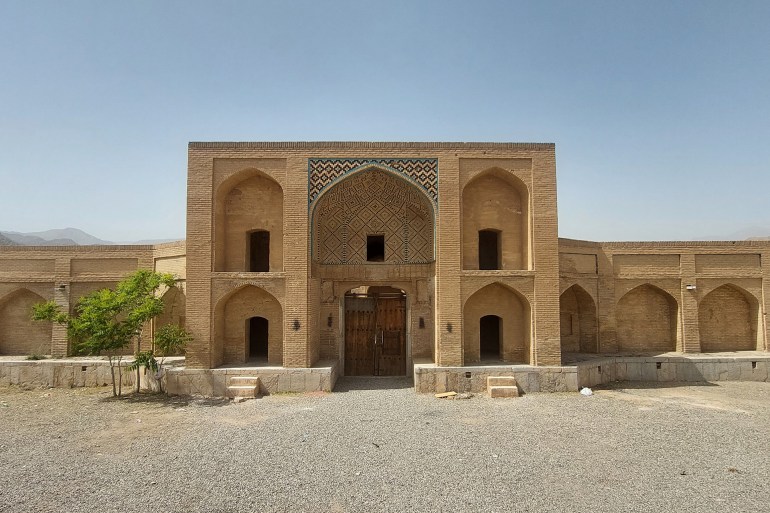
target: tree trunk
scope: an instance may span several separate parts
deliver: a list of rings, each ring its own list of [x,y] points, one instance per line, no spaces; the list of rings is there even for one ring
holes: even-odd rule
[[[116,388],[115,377],[115,373],[112,355],[108,353],[108,359],[110,367],[112,381],[113,397],[117,397]]]

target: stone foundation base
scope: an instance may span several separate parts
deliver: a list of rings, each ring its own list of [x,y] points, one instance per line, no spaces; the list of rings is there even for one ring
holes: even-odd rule
[[[223,367],[215,369],[191,369],[180,367],[168,370],[166,374],[166,392],[172,395],[198,395],[208,397],[225,397],[232,377],[258,377],[258,395],[293,392],[298,393],[320,391],[331,392],[336,382],[338,374],[336,362],[320,362],[312,368],[258,367]]]
[[[670,382],[739,381],[768,381],[770,369],[770,353],[753,353],[728,356],[724,354],[710,355],[701,353],[689,355],[680,354],[674,355],[648,356],[600,356],[576,363],[579,387],[587,387],[619,381]]]
[[[68,388],[81,387],[111,386],[112,381],[109,363],[106,359],[97,359],[79,358],[36,360],[13,359],[9,357],[4,357],[0,362],[0,386],[15,385],[22,385],[38,387]],[[136,372],[126,369],[130,362],[122,362],[122,384],[124,391],[130,392],[134,385]]]
[[[438,393],[450,391],[460,392],[485,392],[487,388],[487,377],[511,376],[515,378],[520,389],[524,392],[576,392],[578,388],[577,367],[541,367],[522,365],[471,366],[463,367],[440,367],[433,363],[415,363],[414,368],[414,381],[416,393]]]

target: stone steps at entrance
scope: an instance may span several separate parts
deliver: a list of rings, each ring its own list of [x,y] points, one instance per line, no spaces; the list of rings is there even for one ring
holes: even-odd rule
[[[257,397],[259,390],[259,378],[252,376],[233,376],[228,379],[227,396],[229,398],[253,398]]]
[[[229,378],[229,385],[237,386],[240,385],[259,386],[259,377],[253,376],[233,376]]]
[[[496,386],[518,386],[515,378],[511,376],[489,376],[487,379],[487,387]]]
[[[510,376],[489,376],[487,379],[487,390],[490,398],[512,398],[519,397],[519,389],[515,378]]]
[[[517,386],[493,386],[488,389],[489,396],[492,398],[514,398],[519,397],[519,392]]]

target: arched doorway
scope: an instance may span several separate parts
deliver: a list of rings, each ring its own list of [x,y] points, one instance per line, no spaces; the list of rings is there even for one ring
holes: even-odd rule
[[[278,300],[265,289],[252,285],[245,285],[231,292],[218,302],[215,312],[215,337],[212,349],[216,359],[217,365],[226,364],[260,363],[275,366],[283,366],[283,332],[282,325],[283,319],[282,306]]]
[[[531,311],[527,299],[519,293],[500,283],[492,283],[478,290],[467,299],[463,307],[463,359],[465,364],[519,363],[530,364]]]
[[[345,366],[344,373],[348,376],[402,376],[406,374],[406,294],[401,290],[388,287],[367,287],[346,293],[344,298],[345,318]]]
[[[268,361],[269,347],[269,322],[265,317],[256,316],[248,319],[248,324],[247,329],[249,344],[249,360],[254,361]]]
[[[479,325],[480,359],[482,362],[486,360],[497,360],[501,359],[501,351],[502,319],[496,315],[486,315],[480,318]]]

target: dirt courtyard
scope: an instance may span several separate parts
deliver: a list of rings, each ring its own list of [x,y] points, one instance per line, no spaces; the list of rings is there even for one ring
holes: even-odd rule
[[[136,396],[114,401],[108,388],[42,389],[0,388],[0,512],[95,511],[376,511],[587,511],[767,512],[770,508],[770,383],[736,382],[655,385],[620,383],[587,397],[576,394],[530,394],[515,400],[492,400],[481,394],[462,401],[415,394],[408,379],[342,378],[333,393],[273,395],[237,404],[222,400]]]

